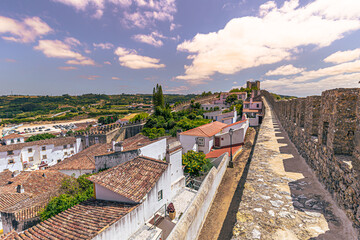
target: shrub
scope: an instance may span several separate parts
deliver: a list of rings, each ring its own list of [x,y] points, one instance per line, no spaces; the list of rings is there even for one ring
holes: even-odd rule
[[[190,174],[192,176],[197,176],[199,175],[201,171],[205,171],[210,163],[210,159],[206,159],[206,157],[204,153],[200,152],[199,153],[192,150],[184,154],[183,154],[182,158],[183,164],[185,167],[185,172]]]

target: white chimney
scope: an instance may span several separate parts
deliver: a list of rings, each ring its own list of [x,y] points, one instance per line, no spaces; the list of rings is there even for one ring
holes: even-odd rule
[[[24,193],[24,189],[22,185],[18,185],[16,189],[17,193]]]

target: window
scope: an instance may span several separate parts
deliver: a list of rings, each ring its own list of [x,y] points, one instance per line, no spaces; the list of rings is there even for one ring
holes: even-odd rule
[[[58,163],[61,162],[61,159],[58,159],[57,161]]]
[[[65,145],[64,144],[63,149],[67,149],[67,145]]]
[[[42,158],[43,159],[47,159],[47,155],[43,155]]]
[[[11,143],[14,143],[14,139],[11,139]]]
[[[33,157],[29,157],[29,162],[33,161]]]
[[[161,201],[163,198],[163,192],[161,189],[158,193],[158,201]]]
[[[255,105],[258,107],[256,108],[259,108],[259,104]]]
[[[46,146],[42,146],[42,151],[45,151],[46,150]]]
[[[14,164],[14,159],[9,159],[8,162],[8,164]]]
[[[14,154],[12,150],[11,151],[7,151],[7,155],[13,155]]]
[[[205,138],[203,137],[197,137],[196,140],[196,144],[197,142],[198,146],[203,147],[205,146]]]
[[[64,152],[64,155],[67,156],[68,154],[68,152]]]
[[[71,143],[70,148],[73,148],[75,146],[72,144]]]
[[[28,153],[31,153],[32,152],[32,148],[28,148]]]
[[[74,154],[74,151],[72,149],[71,154]]]
[[[17,140],[17,142],[20,142],[21,141],[19,137]]]

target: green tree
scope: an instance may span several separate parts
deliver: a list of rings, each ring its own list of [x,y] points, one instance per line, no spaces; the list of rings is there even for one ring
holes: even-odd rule
[[[201,171],[206,171],[206,170],[210,164],[210,160],[206,158],[205,154],[201,152],[196,152],[192,150],[184,154],[183,154],[182,158],[183,164],[185,167],[185,172],[188,173],[192,176],[197,176],[199,175]]]
[[[164,97],[163,95],[162,86],[158,84],[157,83],[156,87],[153,88],[153,104],[155,108],[157,107],[164,108],[165,106]]]
[[[231,104],[237,100],[238,99],[236,94],[232,94],[230,95],[226,98],[225,102]]]
[[[44,134],[40,134],[34,135],[28,138],[26,141],[27,142],[37,141],[47,139],[55,138],[56,136],[52,134],[48,133],[42,133]]]
[[[93,183],[86,178],[93,174],[85,174],[76,179],[72,176],[73,177],[68,177],[63,180],[62,183],[61,189],[63,193],[57,197],[52,198],[45,208],[40,212],[40,219],[43,221],[64,211],[71,207],[92,197],[94,192]]]

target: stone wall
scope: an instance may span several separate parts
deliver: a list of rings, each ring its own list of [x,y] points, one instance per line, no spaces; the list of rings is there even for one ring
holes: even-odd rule
[[[309,165],[313,169],[317,176],[340,206],[345,210],[348,216],[353,222],[355,227],[360,228],[360,146],[360,89],[336,89],[324,91],[321,96],[311,96],[304,98],[276,101],[270,93],[266,91],[262,91],[263,96],[271,103],[283,127],[287,132],[290,138]]]
[[[218,188],[221,182],[226,170],[228,165],[229,159],[228,153],[226,153],[218,158],[222,159],[218,167],[212,167],[212,168],[202,183],[196,195],[191,203],[171,232],[167,239],[170,240],[190,240],[197,239],[200,233],[200,231],[204,223],[209,210],[215,197]]]

